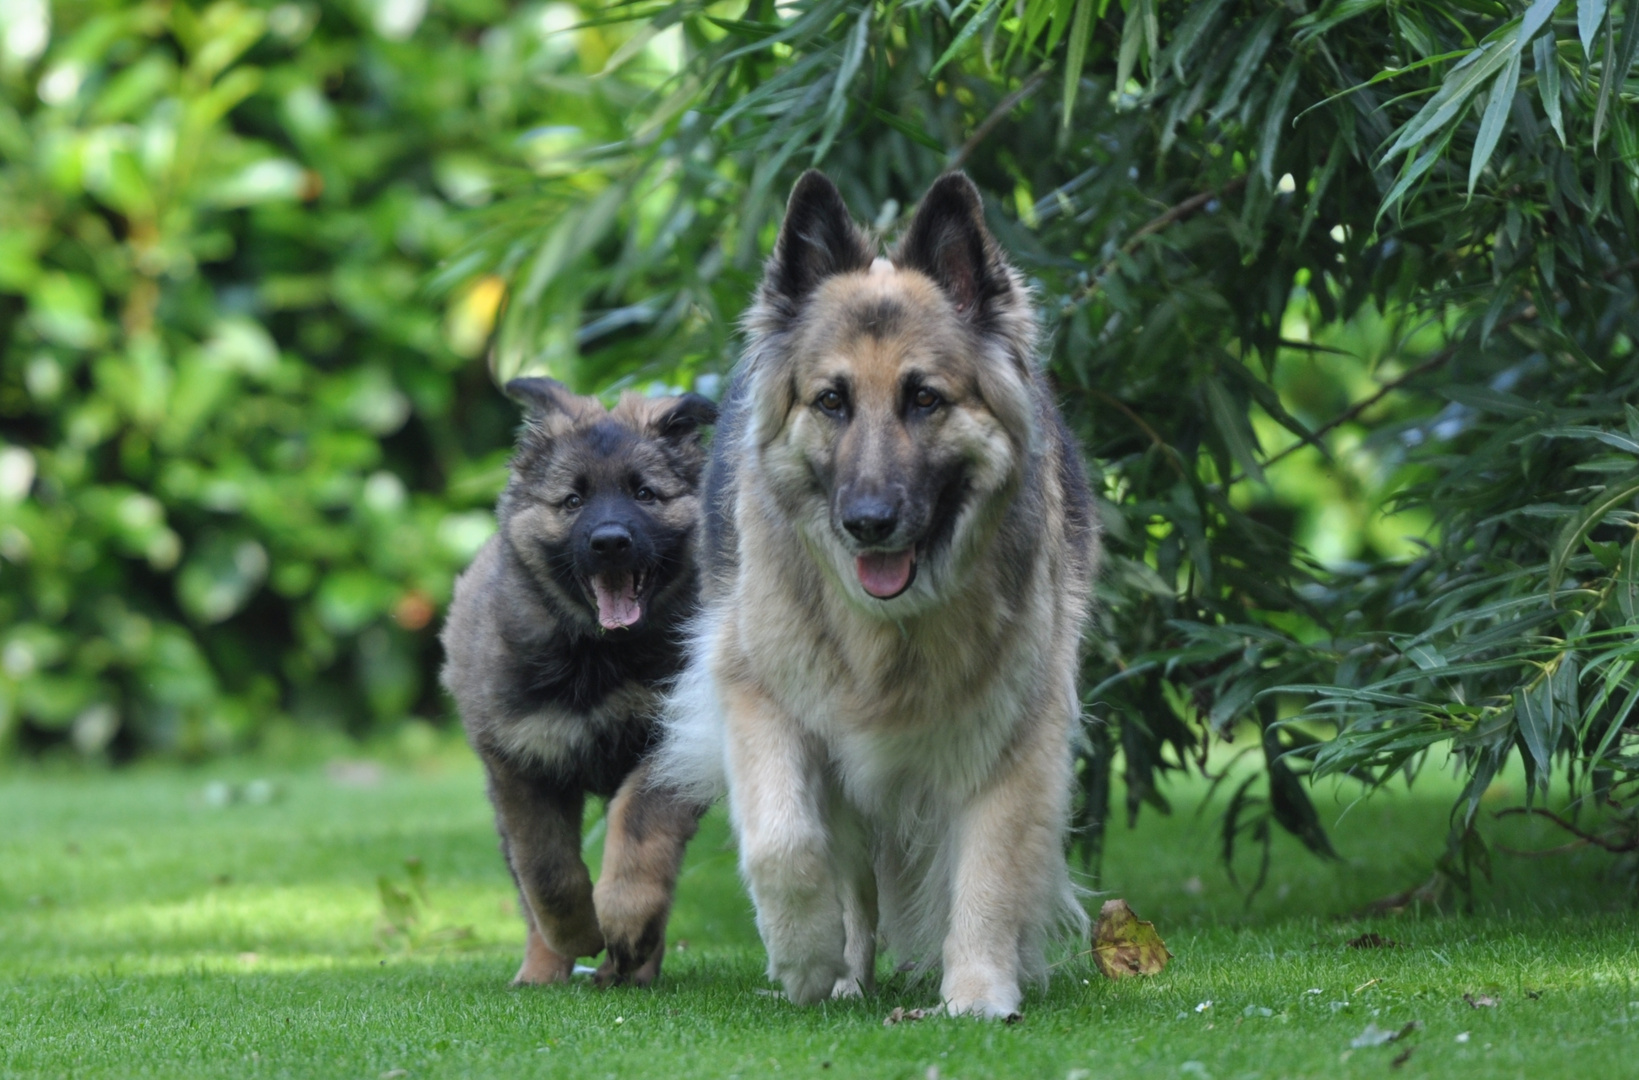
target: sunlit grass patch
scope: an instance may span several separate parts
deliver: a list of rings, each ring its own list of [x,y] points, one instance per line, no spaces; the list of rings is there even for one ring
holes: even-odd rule
[[[934,1016],[884,1027],[889,1010],[937,1007],[937,985],[900,976],[885,959],[876,997],[794,1009],[770,985],[720,812],[709,816],[683,873],[664,977],[656,990],[597,992],[586,983],[519,991],[507,987],[521,951],[522,928],[475,767],[464,758],[434,770],[296,771],[272,776],[277,798],[214,804],[202,796],[210,782],[249,783],[265,766],[239,762],[205,772],[153,768],[125,774],[9,775],[0,790],[0,1040],[0,1073],[9,1076],[482,1076],[759,1077],[782,1074],[923,1078],[1046,1076],[1325,1077],[1622,1075],[1639,1009],[1639,942],[1625,885],[1609,876],[1611,860],[1584,852],[1545,861],[1496,856],[1497,882],[1477,895],[1477,915],[1425,911],[1361,921],[1339,917],[1425,876],[1443,838],[1450,792],[1442,779],[1354,804],[1350,788],[1317,793],[1342,858],[1334,864],[1279,845],[1267,887],[1248,904],[1220,867],[1217,809],[1194,813],[1192,789],[1176,791],[1177,812],[1112,830],[1103,886],[1155,922],[1175,958],[1160,975],[1110,982],[1067,948],[1050,987],[1027,995],[1024,1022],[1007,1027]],[[1558,840],[1542,822],[1496,821],[1516,847],[1547,847]],[[1350,947],[1368,931],[1393,946]]]

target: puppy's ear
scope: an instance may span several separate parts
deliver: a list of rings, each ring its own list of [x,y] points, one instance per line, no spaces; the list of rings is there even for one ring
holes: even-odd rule
[[[937,180],[927,193],[892,260],[901,269],[914,269],[932,278],[952,301],[959,315],[980,322],[988,316],[996,301],[1012,290],[1010,275],[1002,254],[984,224],[982,200],[976,187],[963,173],[950,173]]]
[[[508,396],[526,408],[526,432],[549,437],[569,430],[579,411],[580,399],[557,380],[543,377],[523,377],[510,380],[504,387]]]
[[[650,425],[655,435],[664,439],[678,441],[697,439],[700,427],[716,423],[718,413],[716,404],[699,394],[688,393],[672,399],[670,405],[659,414]]]
[[[764,294],[782,299],[791,310],[831,275],[868,269],[874,255],[870,243],[853,221],[837,188],[824,174],[812,169],[801,175],[792,191],[777,243],[764,273]]]

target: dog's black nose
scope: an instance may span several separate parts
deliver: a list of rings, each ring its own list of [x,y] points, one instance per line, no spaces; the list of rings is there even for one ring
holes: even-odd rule
[[[897,510],[891,503],[878,497],[861,497],[852,501],[845,511],[843,522],[844,528],[861,543],[870,544],[880,543],[893,534],[897,525]]]
[[[615,523],[608,523],[596,527],[590,535],[589,544],[594,554],[606,558],[623,556],[629,553],[632,547],[632,536],[625,526]]]

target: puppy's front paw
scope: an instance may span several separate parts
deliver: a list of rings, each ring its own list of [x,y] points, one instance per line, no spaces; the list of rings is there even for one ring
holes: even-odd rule
[[[659,975],[664,957],[665,944],[663,939],[652,944],[639,943],[635,948],[629,943],[611,938],[608,943],[608,954],[594,975],[594,984],[601,988],[623,985],[650,986]]]
[[[1022,997],[1016,982],[977,974],[946,977],[941,993],[951,1016],[970,1016],[982,1019],[1008,1019],[1018,1015]]]

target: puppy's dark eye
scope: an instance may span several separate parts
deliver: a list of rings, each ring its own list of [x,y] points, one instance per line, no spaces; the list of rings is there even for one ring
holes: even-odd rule
[[[643,503],[653,502],[657,497],[655,492],[650,488],[646,486],[640,486],[635,493],[636,500]]]
[[[828,389],[820,394],[816,402],[821,409],[829,414],[838,415],[843,411],[846,401],[842,393],[835,389]]]
[[[573,511],[580,508],[583,504],[583,497],[576,493],[570,493],[563,501],[561,505],[564,509]]]
[[[934,391],[926,387],[922,387],[915,391],[912,401],[915,407],[921,411],[931,411],[942,404],[942,398]]]

